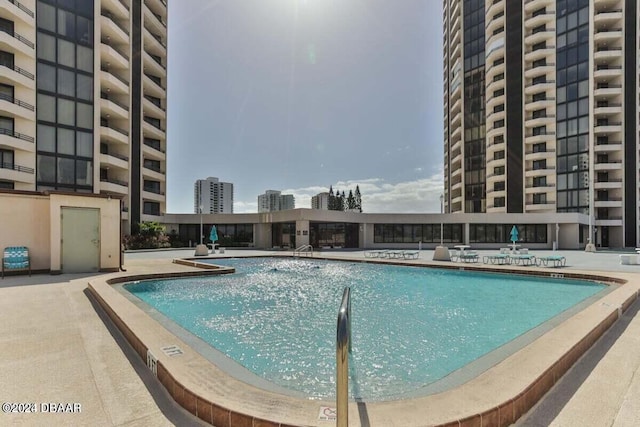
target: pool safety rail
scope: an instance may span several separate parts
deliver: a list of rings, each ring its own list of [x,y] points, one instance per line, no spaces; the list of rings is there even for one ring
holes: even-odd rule
[[[313,257],[313,246],[311,245],[303,245],[299,247],[295,249],[294,248],[293,255],[294,257],[304,255]]]
[[[349,372],[348,365],[348,355],[351,351],[351,310],[350,287],[344,289],[342,300],[337,319],[336,352],[337,374],[336,376],[337,380],[336,404],[337,410],[337,427],[348,427],[348,376]]]

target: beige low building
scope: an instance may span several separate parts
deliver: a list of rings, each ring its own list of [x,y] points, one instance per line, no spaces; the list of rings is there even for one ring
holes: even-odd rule
[[[10,246],[26,246],[29,251],[32,271],[39,271],[55,273],[66,273],[108,271],[116,271],[120,268],[121,244],[120,200],[101,195],[85,195],[55,192],[0,191],[0,250]]]

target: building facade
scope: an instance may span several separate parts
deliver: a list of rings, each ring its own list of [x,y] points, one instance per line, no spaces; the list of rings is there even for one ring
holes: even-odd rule
[[[194,213],[233,213],[233,183],[221,182],[216,177],[210,177],[204,180],[197,180],[194,186]]]
[[[327,192],[322,192],[312,197],[311,202],[311,208],[313,209],[324,210],[328,210],[329,208],[329,193]]]
[[[639,173],[638,162],[639,151],[638,24],[639,2],[635,0],[532,0],[526,1],[444,0],[444,97],[445,213],[580,213],[589,217],[588,235],[598,246],[627,247],[640,245]]]
[[[0,2],[0,155],[0,188],[43,191],[50,190],[111,195],[123,199],[122,218],[126,233],[143,220],[159,220],[166,210],[166,161],[167,5],[165,0],[104,0],[88,1],[23,0]]]
[[[258,196],[258,212],[268,212],[288,210],[295,208],[295,200],[293,195],[283,195],[280,191],[268,190],[263,194]]]

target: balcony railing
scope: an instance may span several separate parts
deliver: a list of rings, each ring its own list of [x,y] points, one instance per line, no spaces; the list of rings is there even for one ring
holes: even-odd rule
[[[129,35],[129,30],[123,25],[119,22],[118,22],[116,17],[115,17],[109,12],[104,11],[101,15],[107,18],[111,21],[126,34]]]
[[[144,95],[144,98],[148,100],[152,103],[158,107],[162,109],[162,105],[161,100],[162,99],[148,95]]]
[[[6,29],[0,29],[0,31],[4,32],[15,38],[23,43],[29,47],[33,49],[34,47],[34,43],[25,38],[14,31],[10,31]]]
[[[120,185],[126,187],[128,187],[128,183],[127,182],[111,178],[105,178],[101,177],[100,180],[102,182],[106,182],[115,184]]]
[[[158,119],[153,118],[145,116],[143,120],[153,126],[162,131],[163,130],[161,127],[161,121]]]
[[[22,172],[30,174],[34,174],[34,169],[32,168],[16,165],[13,163],[0,163],[0,168],[4,169],[8,169],[20,172]]]
[[[146,76],[159,86],[162,87],[162,82],[161,78],[145,73]]]
[[[125,136],[129,136],[129,134],[127,130],[121,129],[109,124],[110,123],[101,120],[101,126],[106,127],[115,131]]]
[[[31,73],[30,73],[23,69],[17,66],[13,65],[4,64],[0,64],[0,66],[3,66],[8,68],[19,73],[20,74],[30,79],[30,80],[34,80],[35,76]]]
[[[147,146],[152,148],[162,153],[164,153],[164,150],[161,149],[161,144],[159,140],[149,139],[150,138],[145,138],[144,140],[144,144]]]
[[[29,142],[34,143],[34,138],[14,131],[15,130],[0,128],[0,135],[6,135],[19,139]]]
[[[128,111],[128,106],[123,103],[120,102],[115,100],[106,93],[105,92],[101,92],[100,94],[101,98],[109,101]]]
[[[12,96],[0,93],[0,100],[4,100],[12,103],[19,106],[27,109],[31,111],[34,111],[34,106],[23,101],[21,101]]]
[[[28,15],[33,18],[34,16],[34,12],[29,9],[25,6],[16,0],[7,0],[10,1],[8,2],[13,4]]]
[[[108,73],[113,76],[128,87],[129,86],[129,82],[128,82],[123,78],[112,72],[106,67],[101,67],[101,71]]]
[[[109,152],[102,152],[101,150],[101,154],[103,154],[117,158],[128,162],[129,158],[126,156],[121,154]]]

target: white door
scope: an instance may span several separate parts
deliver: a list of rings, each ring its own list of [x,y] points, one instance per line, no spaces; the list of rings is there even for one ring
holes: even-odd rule
[[[61,227],[62,231],[61,252],[61,269],[63,273],[95,272],[99,271],[100,243],[100,213],[99,209],[89,208],[81,208],[63,207],[61,210]]]

